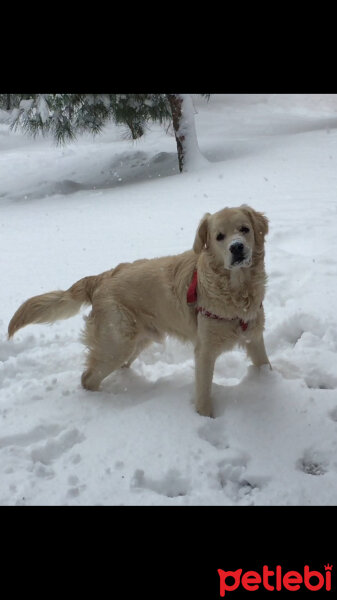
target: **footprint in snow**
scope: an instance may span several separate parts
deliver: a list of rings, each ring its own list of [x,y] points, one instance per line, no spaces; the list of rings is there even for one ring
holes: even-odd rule
[[[49,465],[53,461],[61,456],[75,445],[85,440],[85,436],[76,428],[63,431],[63,432],[55,438],[48,439],[45,443],[32,449],[30,453],[33,462],[39,462],[45,465]]]
[[[230,455],[218,462],[218,472],[217,479],[221,487],[229,498],[236,502],[243,499],[248,500],[254,492],[260,490],[271,478],[261,475],[255,475],[252,473],[248,474],[247,469],[249,458],[248,453],[238,450],[233,450]]]
[[[72,475],[68,477],[68,483],[70,487],[69,488],[67,494],[67,498],[70,499],[76,498],[80,495],[82,491],[86,489],[87,486],[84,484],[80,484],[79,479],[76,475]]]
[[[188,493],[189,485],[187,479],[181,477],[178,471],[174,469],[170,469],[162,479],[156,480],[150,478],[145,475],[143,470],[137,469],[134,474],[131,483],[131,488],[136,489],[145,489],[150,490],[158,494],[172,498],[180,496],[184,496]]]
[[[310,447],[310,449],[306,449],[302,457],[298,460],[296,464],[297,468],[307,474],[314,476],[320,476],[325,474],[328,470],[328,462],[326,458],[323,453]]]
[[[213,446],[218,449],[225,449],[229,448],[229,443],[226,435],[224,431],[224,422],[220,419],[218,419],[207,423],[198,429],[198,433],[201,439],[205,440]]]
[[[46,439],[58,435],[63,428],[56,424],[51,424],[49,425],[40,425],[27,432],[23,433],[15,434],[4,436],[0,438],[0,449],[9,446],[28,446],[32,444]]]
[[[333,374],[326,372],[322,372],[322,370],[318,368],[313,368],[310,373],[305,376],[304,380],[308,388],[315,389],[335,389],[337,386],[337,377]]]
[[[331,419],[335,422],[337,422],[337,407],[336,407],[328,413]]]
[[[198,432],[200,437],[218,450],[222,450],[224,456],[217,464],[217,473],[216,477],[217,483],[230,499],[235,502],[249,498],[252,493],[258,490],[269,481],[270,478],[262,475],[247,474],[247,467],[251,456],[245,451],[241,449],[232,447],[224,430],[224,424],[223,420],[219,419],[218,420],[207,423],[200,428]]]
[[[75,445],[83,441],[85,437],[77,428],[65,429],[57,424],[51,424],[49,425],[40,425],[27,432],[0,437],[0,449],[6,450],[8,448],[23,448],[28,454],[34,463],[40,463],[37,467],[37,475],[43,477],[50,477],[53,472],[45,468]]]
[[[288,316],[273,329],[270,329],[266,336],[266,340],[268,343],[269,350],[272,352],[277,351],[282,346],[288,346],[295,347],[299,342],[304,334],[312,333],[313,338],[312,343],[317,343],[317,338],[321,339],[326,331],[326,324],[314,316],[307,313],[297,313]]]

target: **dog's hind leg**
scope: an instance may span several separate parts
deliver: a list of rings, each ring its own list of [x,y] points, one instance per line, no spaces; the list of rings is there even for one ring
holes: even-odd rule
[[[81,379],[82,386],[86,389],[92,391],[97,391],[104,378],[130,361],[134,354],[136,346],[132,341],[124,340],[110,348],[110,353],[103,356],[101,352],[91,351],[87,359],[87,368],[83,373]]]
[[[143,350],[150,345],[154,341],[150,338],[143,338],[138,341],[132,354],[129,358],[127,362],[125,362],[122,366],[125,368],[129,368],[134,361]]]
[[[89,352],[87,358],[87,368],[83,373],[81,378],[82,386],[86,389],[93,391],[97,391],[104,378],[130,361],[136,352],[137,346],[137,329],[134,319],[128,312],[116,307],[111,307],[107,315],[92,312],[90,316],[86,319],[87,323],[86,330],[81,340],[87,345]]]

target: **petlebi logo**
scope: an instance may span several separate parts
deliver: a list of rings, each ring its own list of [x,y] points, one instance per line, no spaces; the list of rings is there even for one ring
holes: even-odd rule
[[[243,572],[241,568],[234,571],[226,571],[218,568],[218,572],[220,579],[220,597],[224,597],[230,592],[237,590],[240,586],[248,591],[255,591],[263,588],[268,591],[305,591],[305,588],[310,591],[331,591],[331,577],[333,565],[328,563],[320,571],[311,569],[309,565],[304,566],[303,571],[284,570],[280,564],[270,570],[269,565],[264,565],[261,572],[251,570]]]

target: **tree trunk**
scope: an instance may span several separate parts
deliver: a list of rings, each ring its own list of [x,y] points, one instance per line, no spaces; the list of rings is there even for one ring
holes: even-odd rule
[[[179,167],[180,172],[190,170],[197,170],[207,165],[208,161],[200,152],[197,140],[194,115],[194,108],[191,96],[187,94],[169,94],[168,98],[171,108],[173,124],[177,146]]]
[[[178,94],[168,94],[167,96],[170,104],[172,115],[173,125],[177,146],[179,169],[180,173],[183,171],[184,159],[184,154],[183,143],[185,139],[184,135],[179,134],[180,125],[182,116],[182,106],[183,98]]]
[[[11,102],[11,97],[10,99],[11,95],[9,94],[7,94],[7,103],[6,110],[10,110]]]

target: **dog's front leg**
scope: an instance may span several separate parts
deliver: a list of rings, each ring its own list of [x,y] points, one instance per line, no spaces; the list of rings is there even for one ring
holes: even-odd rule
[[[259,367],[265,364],[269,365],[270,369],[272,368],[267,355],[265,348],[263,336],[262,334],[258,339],[252,340],[246,344],[246,348],[247,354],[250,358],[255,366]]]
[[[198,340],[195,349],[195,374],[196,396],[196,408],[198,413],[203,416],[212,417],[212,410],[211,391],[214,367],[217,354],[212,351],[208,344],[202,343],[202,341]]]

